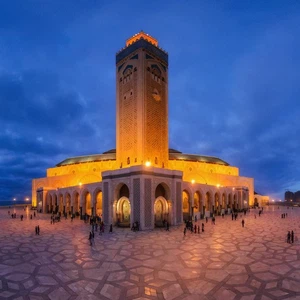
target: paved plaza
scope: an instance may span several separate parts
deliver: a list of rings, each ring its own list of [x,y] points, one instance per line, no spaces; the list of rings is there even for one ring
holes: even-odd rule
[[[64,299],[113,299],[183,299],[187,300],[210,299],[220,299],[224,300],[237,299],[249,300],[254,299],[300,299],[300,258],[298,237],[300,220],[300,208],[289,209],[272,207],[266,209],[260,218],[257,210],[252,210],[245,218],[245,229],[241,224],[242,216],[236,221],[232,221],[230,216],[216,218],[216,226],[209,221],[205,226],[205,232],[200,234],[188,233],[183,237],[183,227],[171,227],[169,232],[159,229],[149,232],[133,232],[128,229],[116,228],[111,235],[107,231],[101,236],[96,232],[94,246],[89,245],[88,237],[90,226],[77,219],[71,223],[69,218],[51,226],[50,215],[42,214],[32,220],[28,218],[31,212],[27,213],[20,208],[16,209],[18,219],[12,219],[8,214],[8,209],[0,209],[0,299]],[[294,245],[286,243],[287,230],[294,230],[296,238]],[[41,231],[40,236],[35,236],[35,227],[38,223]],[[280,218],[283,212],[289,213],[286,219]],[[24,220],[20,221],[19,214],[24,214]]]

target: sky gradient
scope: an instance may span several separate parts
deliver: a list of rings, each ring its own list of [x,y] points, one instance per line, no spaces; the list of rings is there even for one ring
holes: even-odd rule
[[[0,3],[0,200],[9,200],[15,197],[20,200],[31,195],[31,179],[46,176],[46,169],[55,165],[68,157],[100,153],[115,147],[115,53],[125,46],[125,40],[142,29],[157,39],[160,46],[169,53],[169,146],[186,153],[216,156],[240,168],[240,176],[255,177],[255,191],[281,200],[286,190],[300,190],[299,172],[300,162],[300,116],[300,2],[294,1],[128,1],[11,0]]]

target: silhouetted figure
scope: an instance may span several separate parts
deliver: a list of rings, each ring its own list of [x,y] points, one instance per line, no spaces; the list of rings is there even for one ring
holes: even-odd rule
[[[291,231],[291,243],[294,243],[294,231]]]
[[[244,227],[245,222],[243,218],[242,223],[242,227]]]
[[[198,230],[198,234],[200,234],[200,228],[199,224],[197,228]]]
[[[291,239],[291,235],[290,231],[288,231],[287,238],[287,243],[290,243]]]
[[[37,234],[40,235],[40,228],[38,224],[37,229]]]
[[[204,223],[202,223],[202,232],[204,232]]]
[[[109,233],[112,233],[113,231],[113,227],[111,223],[110,226]]]
[[[166,231],[169,231],[169,222],[166,222]]]

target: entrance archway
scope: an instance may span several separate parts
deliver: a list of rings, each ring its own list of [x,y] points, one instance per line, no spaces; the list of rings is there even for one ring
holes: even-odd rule
[[[191,216],[191,209],[190,196],[189,194],[185,189],[182,193],[182,200],[183,218],[185,220],[190,220]]]
[[[76,190],[73,194],[73,209],[72,213],[75,214],[79,213],[80,211],[80,207],[79,194]]]
[[[236,210],[237,208],[238,203],[237,205],[237,199],[236,194],[234,194],[233,199],[233,209]]]
[[[220,211],[220,197],[219,193],[215,193],[215,197],[214,201],[215,199],[214,203],[213,212],[214,214],[218,214]]]
[[[198,191],[194,193],[194,203],[193,205],[194,211],[193,211],[196,216],[199,212],[200,213],[199,217],[201,217],[202,211],[202,197],[200,193],[200,191],[199,193]]]
[[[256,197],[254,200],[254,207],[258,207],[259,206],[258,199]]]
[[[83,213],[88,215],[90,216],[92,215],[91,200],[91,194],[88,192],[86,192],[83,196],[83,203],[82,207],[84,207],[85,211],[84,209]]]
[[[53,207],[52,197],[50,193],[48,193],[47,196],[47,211],[48,213],[52,213]]]
[[[169,213],[168,206],[167,202],[165,198],[161,196],[160,196],[155,200],[154,207],[154,216],[155,220],[154,221],[155,227],[162,227],[164,226],[164,222],[169,222]]]
[[[70,213],[71,211],[71,197],[69,193],[68,192],[65,196],[66,198],[66,204],[65,211],[66,213]]]
[[[210,192],[207,192],[205,196],[205,212],[209,212],[210,214],[212,211],[212,205],[211,196]]]
[[[126,197],[124,196],[120,198],[117,203],[117,224],[122,227],[130,227],[130,223],[131,207],[129,199]]]
[[[223,211],[223,213],[225,209],[226,211],[226,195],[224,192],[222,195],[222,204],[221,208]]]
[[[98,191],[100,192],[97,192],[96,197],[96,202],[95,209],[96,215],[101,216],[102,214],[102,191]]]
[[[232,196],[230,193],[228,196],[228,208],[232,209]]]

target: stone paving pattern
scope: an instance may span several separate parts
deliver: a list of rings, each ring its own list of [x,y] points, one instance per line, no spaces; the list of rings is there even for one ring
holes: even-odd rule
[[[49,215],[41,214],[31,221],[22,209],[17,209],[17,219],[11,219],[6,209],[0,209],[0,299],[49,299],[53,300],[82,299],[92,300],[97,299],[164,299],[168,300],[177,299],[187,300],[210,299],[240,299],[244,300],[271,299],[300,299],[300,258],[298,237],[300,216],[300,208],[291,209],[271,207],[264,209],[262,216],[258,218],[258,210],[252,210],[245,218],[245,229],[241,225],[242,216],[236,221],[232,221],[230,216],[216,218],[216,226],[209,221],[205,226],[205,233],[193,234],[189,232],[183,238],[183,226],[170,228],[170,233],[160,229],[148,232],[133,232],[128,229],[116,228],[113,234],[106,233],[101,236],[96,232],[94,245],[90,247],[88,239],[90,226],[77,219],[71,223],[70,219],[51,225]],[[287,230],[295,230],[296,242],[292,245],[285,242]],[[41,230],[40,236],[35,236],[35,227],[39,223]],[[289,216],[284,220],[279,216],[286,211]],[[22,212],[26,218],[21,222],[19,216]]]

